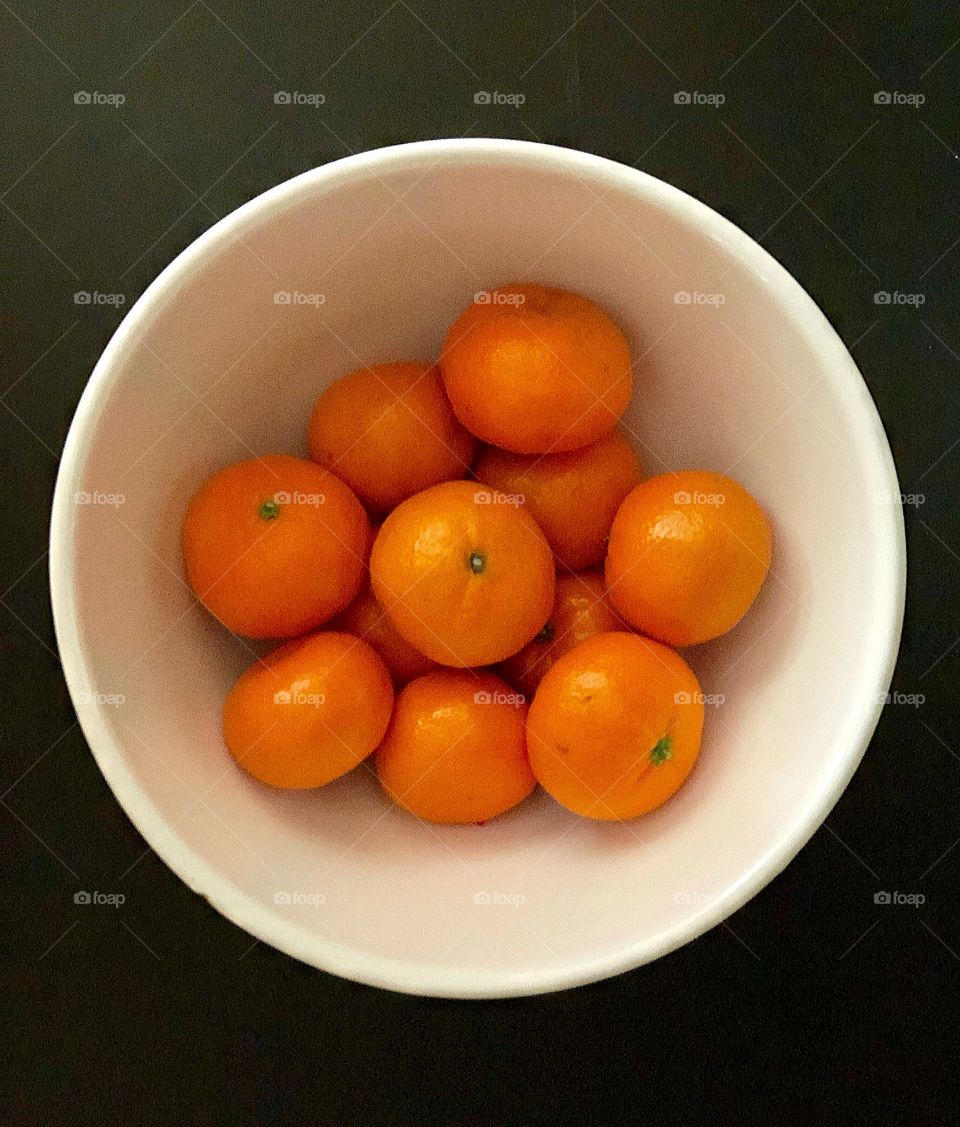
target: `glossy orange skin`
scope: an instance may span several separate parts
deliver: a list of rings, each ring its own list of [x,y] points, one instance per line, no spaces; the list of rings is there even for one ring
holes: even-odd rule
[[[633,448],[619,431],[614,430],[593,444],[571,452],[542,455],[519,455],[493,447],[484,447],[475,467],[475,477],[491,488],[506,494],[523,496],[525,505],[544,533],[554,552],[558,566],[574,571],[591,567],[603,561],[607,546],[606,539],[616,512],[625,497],[641,478],[640,466]]]
[[[577,574],[561,574],[557,576],[554,608],[544,628],[519,652],[498,667],[504,678],[531,700],[542,678],[558,659],[583,641],[597,634],[624,629],[624,624],[606,602],[604,578],[597,572],[585,572]]]
[[[448,402],[437,368],[422,362],[397,362],[359,369],[334,382],[318,399],[308,426],[308,445],[311,457],[343,478],[365,504],[375,511],[385,512],[413,494],[442,481],[463,477],[469,468],[477,442],[458,422]]]
[[[386,665],[369,645],[353,636],[338,632],[326,631],[286,643],[243,673],[224,702],[223,729],[227,748],[240,765],[253,776],[272,787],[304,789],[320,787],[352,769],[376,748],[387,729],[393,704],[393,687]]]
[[[553,605],[555,582],[553,558],[547,541],[529,514],[514,505],[498,503],[483,485],[462,481],[442,483],[405,501],[388,516],[377,534],[370,560],[371,586],[397,631],[418,650],[442,665],[464,667],[492,664],[514,654],[538,632],[548,618]]]
[[[632,385],[630,350],[624,334],[600,308],[582,295],[533,284],[510,284],[498,288],[489,304],[471,303],[449,329],[440,360],[444,384],[455,414],[469,431],[486,442],[517,453],[536,453],[572,450],[596,441],[615,426],[630,400]],[[509,298],[523,299],[515,305]]]
[[[559,659],[541,681],[528,715],[527,736],[530,761],[537,780],[558,802],[576,813],[600,820],[624,820],[649,812],[666,802],[686,780],[699,754],[705,709],[699,684],[691,669],[675,651],[654,641],[624,632],[611,632],[588,639]]]
[[[754,601],[770,568],[773,532],[764,510],[742,486],[726,476],[706,471],[683,471],[647,479],[634,489],[619,508],[611,530],[605,572],[610,602],[628,623],[641,632],[677,647],[705,642],[724,634],[740,621]]]
[[[526,707],[508,685],[489,672],[442,670],[416,679],[399,692],[389,730],[375,756],[375,766],[382,785],[393,800],[421,819],[438,823],[457,824],[483,822],[519,804],[536,786],[526,755],[524,729]]]
[[[386,665],[396,685],[400,686],[419,676],[440,668],[438,664],[418,651],[397,632],[386,613],[377,601],[369,585],[365,585],[351,603],[330,625],[335,629],[339,629],[363,639],[377,652]]]
[[[337,477],[312,462],[283,455],[268,455],[231,465],[208,478],[193,497],[183,521],[181,539],[186,576],[201,602],[232,632],[256,638],[286,638],[313,630],[344,608],[357,592],[363,577],[367,542],[370,535],[368,517],[352,491]],[[273,518],[264,518],[261,508],[264,504],[277,506]]]

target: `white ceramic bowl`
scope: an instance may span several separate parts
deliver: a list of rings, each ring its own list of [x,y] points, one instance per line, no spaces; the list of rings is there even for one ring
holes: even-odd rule
[[[56,628],[66,676],[85,735],[112,790],[146,840],[185,882],[252,935],[310,964],[352,979],[412,993],[462,997],[522,995],[582,984],[643,964],[685,943],[731,914],[784,867],[821,823],[851,777],[874,730],[898,648],[906,561],[898,481],[879,418],[854,362],[818,308],[783,268],[747,236],[700,202],[641,172],[576,151],[505,140],[442,140],[373,151],[310,171],[258,197],[213,227],[164,270],[127,315],[92,374],[66,442],[52,518],[51,576]],[[181,579],[178,532],[185,502],[211,471],[254,452],[302,451],[308,411],[325,384],[364,362],[435,357],[446,327],[475,294],[511,280],[535,280],[585,292],[626,329],[637,358],[635,396],[625,420],[648,471],[703,466],[736,476],[772,513],[776,539],[773,572],[748,618],[725,639],[687,652],[710,699],[701,762],[679,796],[652,815],[621,825],[578,820],[541,793],[484,827],[429,827],[388,804],[364,767],[319,792],[271,793],[237,770],[220,740],[220,703],[251,654],[197,606]]]

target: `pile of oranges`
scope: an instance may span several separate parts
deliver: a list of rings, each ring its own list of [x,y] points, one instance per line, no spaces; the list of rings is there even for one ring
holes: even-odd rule
[[[231,465],[205,481],[191,501],[181,529],[186,576],[203,605],[238,636],[287,641],[243,673],[225,700],[223,728],[227,749],[247,772],[272,787],[315,789],[373,757],[377,777],[392,799],[420,818],[441,823],[484,822],[520,803],[539,784],[569,810],[597,819],[625,820],[660,806],[684,783],[700,751],[705,701],[695,674],[674,648],[705,642],[731,629],[751,607],[770,566],[772,535],[758,503],[736,481],[698,469],[643,478],[634,450],[616,426],[632,395],[630,348],[623,333],[601,309],[582,295],[530,284],[504,286],[466,309],[450,327],[438,363],[396,362],[359,369],[334,382],[318,399],[306,430],[310,459],[272,454]]]

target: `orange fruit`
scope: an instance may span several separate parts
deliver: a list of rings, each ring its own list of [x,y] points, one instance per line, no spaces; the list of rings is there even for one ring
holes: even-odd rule
[[[311,458],[339,475],[373,510],[387,511],[413,494],[442,481],[462,477],[469,467],[477,444],[452,414],[437,368],[421,362],[399,362],[358,369],[333,383],[318,399],[308,426],[308,444]]]
[[[499,666],[501,674],[531,700],[541,679],[559,658],[586,639],[600,633],[623,630],[624,624],[607,604],[603,576],[594,571],[577,574],[562,574],[557,576],[554,608],[547,622],[537,635],[522,649]]]
[[[768,572],[771,563],[772,531],[763,509],[743,487],[728,477],[707,471],[685,471],[649,478],[631,491],[617,512],[611,531],[605,569],[609,601],[628,623],[643,633],[675,646],[685,646],[714,639],[734,627],[752,605]]]
[[[322,632],[285,644],[244,671],[227,697],[223,715],[223,733],[228,750],[244,769],[264,783],[281,788],[312,788],[321,786],[351,770],[376,748],[388,727],[393,701],[393,688],[386,665],[368,644],[350,635],[337,632]]]
[[[554,598],[555,574],[551,549],[533,519],[521,508],[497,501],[491,491],[475,483],[461,481],[439,484],[403,502],[386,518],[374,542],[370,563],[372,590],[398,632],[415,648],[442,665],[462,667],[490,664],[514,654],[539,631],[549,616]]]
[[[386,613],[377,601],[369,587],[366,583],[354,600],[330,625],[335,629],[342,630],[363,639],[379,654],[397,685],[402,685],[413,679],[438,668],[438,664],[418,651],[397,632]]]
[[[374,758],[381,784],[394,801],[422,819],[440,823],[472,823],[485,821],[519,804],[536,785],[526,755],[524,731],[525,704],[501,679],[487,672],[441,670],[416,679],[399,692],[389,729]]]
[[[200,600],[231,632],[252,637],[277,638],[293,636],[314,629],[345,607],[356,594],[363,576],[369,525],[366,513],[350,489],[333,474],[309,461],[283,455],[269,455],[230,465],[204,482],[191,501],[183,522],[181,541],[187,579]]]
[[[575,572],[601,563],[606,551],[606,538],[619,505],[641,478],[639,463],[631,445],[618,431],[613,431],[593,444],[574,451],[543,455],[521,455],[490,447],[483,450],[476,465],[475,476],[484,484],[507,495],[521,498],[548,540],[559,564]]]
[[[629,346],[623,333],[596,304],[578,294],[534,284],[511,284],[485,295],[488,300],[471,304],[454,322],[446,337],[440,361],[444,384],[455,414],[467,429],[484,441],[520,454],[570,450],[592,443],[611,430],[625,410],[631,396],[632,380]]]
[[[673,795],[687,778],[699,753],[704,715],[703,697],[695,674],[675,651],[657,642],[624,632],[611,632],[591,637],[560,658],[542,679],[528,714],[527,735],[530,762],[536,779],[558,802],[576,813],[602,820],[626,820],[656,808]]]

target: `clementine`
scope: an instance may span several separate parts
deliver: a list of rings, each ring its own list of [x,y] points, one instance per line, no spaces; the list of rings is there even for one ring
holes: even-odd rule
[[[370,535],[368,518],[355,495],[337,476],[309,461],[283,455],[269,455],[233,464],[210,477],[192,498],[182,525],[182,549],[187,579],[204,606],[234,633],[260,638],[288,638],[315,628],[344,608],[356,594],[363,577],[366,547]]]
[[[227,748],[241,766],[260,781],[279,788],[312,788],[321,786],[351,770],[376,748],[388,727],[393,701],[393,688],[386,665],[368,644],[348,634],[325,631],[287,643],[250,667],[237,681],[224,704],[223,727]]]
[[[375,766],[382,785],[393,800],[423,820],[440,823],[475,823],[490,819],[520,803],[536,787],[525,750],[524,721],[527,706],[501,679],[487,672],[443,670],[417,678],[400,691],[389,729],[375,756]]]
[[[772,533],[769,521],[757,501],[737,482],[717,473],[690,470],[649,478],[631,491],[619,509],[612,525],[605,570],[610,603],[635,629],[672,645],[685,646],[714,639],[737,624],[753,604],[771,564]]]
[[[469,468],[476,446],[475,439],[464,429],[453,414],[436,367],[421,362],[397,362],[362,368],[345,376],[330,385],[317,402],[308,426],[308,445],[312,459],[341,476],[365,504],[378,511],[387,511],[414,493],[445,480],[462,477]]]
[[[484,486],[460,480],[438,485],[404,501],[386,518],[374,542],[370,563],[372,590],[398,632],[415,648],[441,664],[458,667],[485,665],[504,659],[525,645],[547,621],[553,604],[555,577],[552,553],[540,529],[525,510],[500,501]]]
[[[696,676],[679,655],[665,645],[624,631],[595,635],[562,656],[543,677],[529,711],[527,733],[530,761],[536,779],[559,803],[579,814],[602,820],[623,820],[643,814],[661,805],[677,791],[691,771],[699,753],[704,715],[703,697]]]
[[[571,450],[594,442],[611,430],[629,403],[632,385],[630,350],[624,334],[598,306],[582,295],[534,284],[509,284],[485,296],[487,301],[472,303],[449,328],[440,359],[444,384],[455,413],[467,429],[484,441],[520,454]]]

